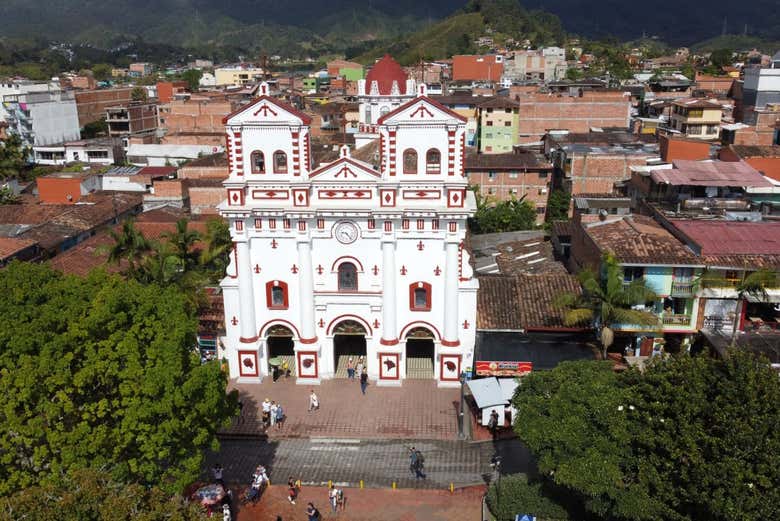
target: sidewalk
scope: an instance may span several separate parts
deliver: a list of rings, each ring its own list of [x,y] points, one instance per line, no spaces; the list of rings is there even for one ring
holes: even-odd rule
[[[321,513],[323,520],[358,521],[473,521],[481,519],[481,499],[487,487],[481,486],[458,489],[453,493],[445,490],[381,489],[369,489],[343,488],[346,501],[346,509],[333,515],[328,502],[328,491],[326,487],[303,487],[294,506],[287,499],[287,488],[283,485],[272,485],[257,504],[240,507],[236,517],[237,521],[276,521],[277,516],[281,516],[283,521],[294,521],[306,519],[305,511],[308,502],[312,501]]]
[[[265,398],[281,403],[287,417],[283,429],[268,429],[267,434],[270,439],[310,437],[330,437],[372,439],[428,439],[451,440],[457,437],[458,389],[438,389],[434,380],[405,380],[401,387],[378,387],[371,381],[365,395],[361,395],[358,380],[336,379],[323,381],[321,385],[308,387],[295,384],[294,378],[280,380],[274,383],[267,377],[261,384],[239,384],[230,381],[229,389],[238,389],[243,405],[243,422],[234,421],[231,427],[221,432],[225,436],[259,436],[264,433],[258,409]],[[319,411],[308,413],[309,393],[312,388],[318,396],[321,406]]]

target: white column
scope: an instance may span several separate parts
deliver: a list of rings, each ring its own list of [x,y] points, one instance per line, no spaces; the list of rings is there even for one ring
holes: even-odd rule
[[[397,335],[396,314],[397,309],[396,294],[395,243],[393,237],[383,237],[382,242],[383,266],[382,314],[383,318],[381,342],[382,345],[394,345],[398,343]]]
[[[442,345],[450,347],[459,345],[458,334],[458,287],[459,283],[458,256],[458,242],[452,239],[448,239],[445,246],[446,257],[445,266],[445,289],[444,337],[442,341]]]
[[[247,240],[236,241],[237,272],[239,284],[238,284],[240,307],[239,325],[241,334],[241,342],[247,343],[251,343],[255,341],[258,334],[256,327],[256,319],[254,303],[254,297],[253,284],[254,286],[253,273],[250,258],[250,252]]]
[[[311,258],[311,244],[308,238],[305,239],[301,238],[297,244],[298,254],[299,274],[298,272],[300,296],[300,318],[301,322],[300,326],[301,342],[305,344],[313,344],[317,339],[315,326],[314,309],[312,261]]]

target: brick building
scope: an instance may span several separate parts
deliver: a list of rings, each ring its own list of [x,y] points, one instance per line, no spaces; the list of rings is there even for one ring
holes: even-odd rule
[[[118,106],[111,106],[106,109],[106,119],[108,126],[109,136],[115,137],[127,136],[132,134],[147,133],[151,133],[157,130],[159,122],[158,106],[156,103],[138,102],[129,102],[131,103]]]
[[[478,81],[499,82],[504,72],[503,61],[503,57],[498,55],[454,55],[453,60],[452,79],[455,81]]]
[[[81,128],[88,123],[94,122],[105,118],[106,114],[106,109],[111,106],[124,105],[130,103],[132,88],[117,88],[79,91],[75,92],[75,97],[79,124]]]
[[[172,101],[178,93],[178,95],[185,93],[188,89],[188,83],[185,81],[176,81],[172,82],[157,82],[156,86],[157,90],[157,97],[160,103],[168,103]]]
[[[588,91],[579,96],[558,95],[539,93],[517,94],[520,115],[519,130],[519,143],[530,143],[540,141],[548,130],[567,130],[573,133],[585,133],[596,127],[600,128],[607,127],[628,129],[630,124],[631,104],[630,96],[618,91]]]
[[[730,146],[721,148],[719,152],[719,158],[723,161],[743,161],[766,176],[780,182],[780,146],[761,146],[731,145]]]
[[[688,139],[670,134],[661,133],[658,138],[660,154],[662,161],[666,163],[670,163],[676,160],[703,160],[711,158],[713,145],[698,139]]]

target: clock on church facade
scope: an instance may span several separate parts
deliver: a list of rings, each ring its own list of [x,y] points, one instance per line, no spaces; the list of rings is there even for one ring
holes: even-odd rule
[[[219,207],[220,214],[229,221],[235,247],[223,286],[226,326],[222,355],[229,361],[231,376],[247,382],[259,381],[284,362],[299,383],[316,383],[325,378],[344,377],[350,357],[355,367],[361,358],[370,378],[380,385],[399,385],[405,378],[431,378],[443,385],[458,385],[459,374],[472,366],[477,288],[464,245],[467,218],[475,212],[475,201],[463,172],[465,124],[464,118],[428,98],[422,85],[416,96],[376,120],[381,164],[374,166],[352,158],[346,145],[335,162],[312,166],[308,116],[269,96],[266,83],[261,85],[261,97],[225,118],[229,171],[225,184],[227,198]]]

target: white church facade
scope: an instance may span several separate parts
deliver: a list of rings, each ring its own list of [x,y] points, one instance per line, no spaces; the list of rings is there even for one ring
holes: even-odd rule
[[[235,248],[223,283],[226,334],[222,341],[222,356],[228,359],[231,376],[245,382],[258,382],[270,372],[269,359],[285,359],[298,383],[315,384],[324,379],[345,376],[348,358],[364,357],[370,379],[380,385],[398,385],[406,378],[434,378],[442,386],[459,385],[459,374],[473,365],[477,288],[464,244],[468,219],[477,208],[464,173],[465,119],[426,97],[424,86],[404,104],[376,119],[381,163],[378,171],[368,164],[351,158],[347,147],[342,147],[339,160],[312,168],[308,116],[267,95],[267,85],[262,84],[261,97],[225,118],[230,177],[224,182],[228,198],[218,208],[229,224]]]

